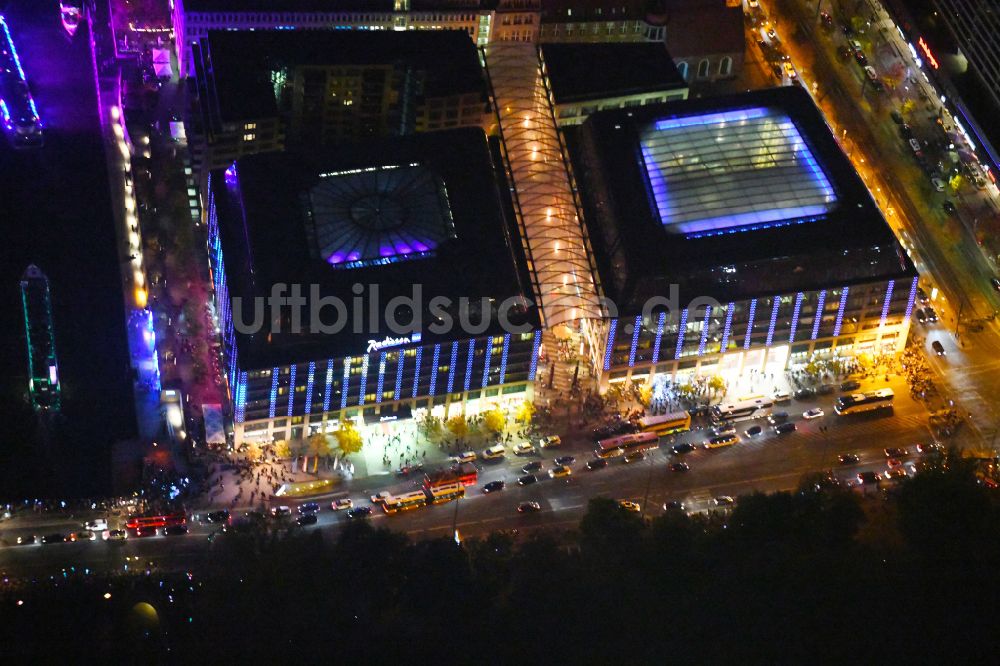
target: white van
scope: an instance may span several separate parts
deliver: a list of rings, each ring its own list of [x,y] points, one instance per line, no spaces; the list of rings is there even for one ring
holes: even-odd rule
[[[505,454],[505,448],[501,445],[497,444],[484,450],[482,455],[483,459],[487,460],[503,458]]]

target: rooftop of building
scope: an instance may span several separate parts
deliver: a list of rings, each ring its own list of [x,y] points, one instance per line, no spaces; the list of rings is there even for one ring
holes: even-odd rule
[[[605,0],[541,0],[542,21],[552,23],[570,23],[596,21],[642,20],[654,25],[662,25],[667,19],[664,9],[664,0],[616,0],[612,2]]]
[[[454,30],[428,31],[305,31],[263,30],[259,31],[210,31],[199,47],[210,63],[211,83],[208,87],[220,120],[231,122],[273,116],[278,112],[278,93],[281,76],[297,66],[378,65],[407,64],[425,72],[422,94],[429,96],[437,96],[486,91],[476,46],[465,32]],[[199,79],[207,79],[204,64],[199,60],[196,65]]]
[[[676,284],[682,303],[702,295],[726,301],[915,275],[915,270],[848,158],[844,155],[818,109],[805,91],[796,86],[596,113],[568,136],[597,263],[606,293],[623,313],[637,311],[651,296],[667,296]]]
[[[555,102],[559,104],[685,88],[687,84],[678,71],[670,55],[661,43],[553,43],[541,45],[543,57]]]
[[[666,23],[665,40],[673,57],[680,58],[715,54],[742,53],[745,48],[745,40],[744,15],[741,1],[735,4],[722,0],[665,0],[669,19]]]
[[[349,325],[336,334],[290,333],[287,308],[282,333],[238,334],[237,343],[242,368],[253,368],[327,357],[365,354],[369,340],[399,335],[390,329],[385,307],[395,297],[413,298],[415,288],[422,291],[416,311],[421,325],[414,327],[425,344],[504,332],[494,314],[486,331],[463,332],[458,324],[458,299],[491,299],[494,309],[508,299],[522,307],[510,320],[538,327],[527,266],[502,171],[495,168],[496,148],[479,128],[463,128],[303,153],[271,153],[240,158],[233,169],[213,172],[210,186],[217,203],[218,223],[230,295],[250,304],[254,297],[268,297],[274,284],[301,284],[304,297],[315,284],[321,296],[335,296],[348,306],[348,318],[354,317],[355,285],[363,285],[365,300],[377,289],[379,306],[373,309],[366,300],[359,331]],[[455,319],[452,331],[436,332],[431,328],[443,311]],[[393,316],[402,325],[414,319],[409,306],[400,305]],[[452,305],[436,311],[429,307],[433,297],[451,298]],[[323,322],[329,324],[338,317],[334,306],[323,310]],[[473,324],[482,321],[478,312],[470,317]],[[304,314],[303,323],[308,330],[310,318]],[[253,320],[248,310],[243,321]]]
[[[176,4],[182,4],[185,12],[330,12],[353,11],[376,12],[394,12],[394,0],[182,0]],[[452,10],[485,8],[489,9],[497,7],[499,0],[412,0],[410,4],[411,10],[421,11],[431,9]]]

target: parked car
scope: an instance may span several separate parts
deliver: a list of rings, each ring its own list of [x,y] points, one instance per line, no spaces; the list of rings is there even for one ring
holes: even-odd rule
[[[497,444],[484,450],[482,456],[484,460],[494,460],[503,458],[506,451],[504,445]]]
[[[937,340],[934,340],[931,345],[936,355],[941,356],[945,355],[945,350],[941,342]]]
[[[456,458],[458,462],[464,463],[467,462],[474,462],[477,458],[477,454],[473,451],[469,450],[459,454]]]
[[[552,448],[556,447],[561,446],[561,440],[560,436],[556,435],[551,435],[542,438],[539,443],[541,448]]]
[[[515,455],[530,455],[535,453],[535,447],[531,443],[527,442],[520,442],[513,447],[513,451]]]

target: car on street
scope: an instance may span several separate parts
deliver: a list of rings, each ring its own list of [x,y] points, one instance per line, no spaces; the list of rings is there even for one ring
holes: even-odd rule
[[[847,454],[842,454],[838,456],[838,459],[841,464],[857,464],[860,460],[860,458],[857,454],[849,453]]]
[[[945,350],[941,342],[937,340],[934,340],[931,345],[936,355],[941,356],[945,355]]]
[[[619,500],[619,506],[627,511],[637,513],[641,512],[641,508],[639,504],[635,502],[628,500]]]
[[[331,502],[331,510],[336,511],[343,510],[347,510],[353,508],[353,500],[350,498],[339,498]]]
[[[890,469],[897,468],[902,466],[902,461],[896,458],[888,458],[887,461],[887,467]]]
[[[994,277],[993,276],[990,280],[991,285],[995,291],[1000,291],[1000,278]]]
[[[791,62],[786,61],[782,63],[784,76],[785,74],[789,79],[793,79],[797,77],[797,73],[794,67]]]
[[[833,385],[824,383],[816,387],[816,395],[828,395],[834,392],[837,388]]]
[[[722,437],[731,436],[736,434],[736,430],[734,426],[730,424],[725,424],[714,427],[711,431],[711,434],[716,437]]]
[[[901,113],[897,110],[892,110],[890,113],[890,117],[894,123],[898,125],[902,125],[905,121]]]
[[[941,444],[933,443],[922,443],[916,445],[916,449],[918,453],[923,454],[928,454],[934,452],[943,452],[944,448]]]
[[[568,466],[561,465],[551,468],[548,473],[550,477],[554,479],[567,477],[572,474],[572,470]]]
[[[298,512],[301,514],[317,513],[320,509],[319,503],[314,502],[311,502],[300,505],[298,508]]]
[[[663,509],[665,512],[670,511],[686,511],[686,506],[682,501],[676,500],[671,500],[663,503]]]
[[[924,308],[917,308],[916,313],[916,317],[918,322],[922,324],[926,324],[928,322],[928,318],[926,312]]]
[[[714,497],[713,501],[716,506],[731,506],[735,504],[735,500],[732,496],[725,495]]]
[[[790,393],[786,391],[780,391],[775,393],[772,397],[773,402],[778,403],[790,402],[792,397]]]
[[[920,303],[925,305],[929,303],[929,297],[925,290],[921,287],[918,287],[917,292],[917,298]]]
[[[708,449],[720,448],[735,445],[739,440],[738,436],[734,434],[717,436],[711,438],[705,442],[704,447]]]
[[[877,73],[875,69],[870,65],[866,65],[864,68],[865,73],[868,79],[873,82],[877,80]]]
[[[833,30],[834,26],[834,22],[832,17],[829,13],[825,12],[820,12],[820,18],[821,24],[825,29],[829,30]]]
[[[496,460],[504,457],[506,451],[503,445],[498,444],[490,447],[484,450],[482,456],[484,460]]]
[[[748,437],[754,437],[762,433],[762,427],[758,425],[753,425],[746,429],[743,433]]]
[[[347,518],[351,520],[367,518],[371,516],[372,510],[371,506],[361,506],[350,509],[346,513]]]
[[[164,536],[181,536],[185,535],[189,533],[189,528],[185,525],[172,525],[164,528],[163,531]]]
[[[627,464],[643,460],[646,456],[645,452],[641,451],[637,451],[630,453],[626,454],[623,458],[623,462]]]
[[[554,448],[562,445],[561,437],[557,435],[552,435],[541,438],[539,444],[541,448]]]
[[[784,73],[783,67],[780,64],[776,63],[771,66],[771,70],[774,75],[779,81],[783,79]]]
[[[775,425],[780,423],[784,423],[788,418],[788,412],[778,411],[780,412],[772,412],[768,417],[768,421],[771,425]]]
[[[37,543],[37,537],[34,535],[19,535],[15,540],[15,545],[33,545]]]
[[[938,321],[938,316],[935,310],[930,306],[924,307],[924,312],[929,322],[934,323]]]
[[[690,466],[684,462],[676,462],[669,465],[669,469],[674,472],[687,472],[690,470]]]
[[[604,439],[624,434],[634,433],[637,428],[632,422],[619,419],[593,429],[591,434],[595,440]]]
[[[570,465],[575,462],[575,457],[571,455],[564,455],[554,459],[554,464],[558,466],[559,465]]]
[[[520,442],[513,447],[513,451],[515,455],[530,455],[535,453],[535,447],[528,442]]]
[[[96,532],[102,532],[108,529],[108,525],[106,519],[96,519],[92,521],[88,521],[84,524],[84,528]]]
[[[942,204],[944,211],[950,215],[956,214],[956,208],[953,202],[949,200],[945,200]]]
[[[230,514],[228,510],[220,510],[216,511],[210,512],[205,517],[207,522],[212,523],[223,523],[228,522],[230,518]]]
[[[866,56],[862,51],[857,51],[853,53],[855,60],[859,66],[864,67],[868,67],[868,61]]]
[[[42,544],[63,543],[67,540],[65,535],[58,533],[52,533],[54,534],[49,534],[42,537],[41,542]]]
[[[96,535],[93,531],[89,530],[80,530],[69,535],[69,541],[92,541],[96,540]]]
[[[518,478],[518,484],[522,486],[530,485],[534,484],[538,481],[537,477],[533,474],[527,474]]]
[[[127,540],[128,536],[126,531],[122,530],[109,530],[106,537],[103,538],[107,541],[118,542]]]
[[[938,177],[931,177],[931,183],[934,188],[937,192],[944,192],[945,188],[945,182]]]
[[[541,511],[541,507],[539,503],[534,501],[530,501],[528,502],[523,502],[517,506],[517,511],[520,513],[528,513],[537,512]]]
[[[809,399],[815,397],[816,393],[814,389],[808,387],[804,387],[795,391],[794,396],[796,400],[804,400]]]
[[[590,460],[586,464],[586,469],[593,471],[600,469],[606,468],[608,464],[606,459],[599,458],[595,458]]]
[[[317,523],[317,516],[314,514],[303,514],[296,519],[296,523],[300,526],[313,525]]]
[[[542,461],[533,461],[526,464],[520,469],[525,473],[533,473],[542,470],[543,466]]]
[[[877,473],[873,471],[859,472],[856,478],[859,485],[875,485],[879,484],[881,480],[881,476]]]
[[[884,449],[885,458],[900,458],[904,457],[908,455],[907,449],[898,447],[888,447]]]
[[[908,123],[904,123],[899,126],[899,131],[901,136],[905,139],[911,139],[913,136],[912,128]]]
[[[391,493],[388,491],[382,491],[378,493],[371,496],[370,500],[372,504],[380,504],[385,501],[385,499],[391,496]]]
[[[913,152],[915,156],[919,157],[923,155],[921,143],[915,138],[912,137],[908,139],[908,144]]]
[[[483,493],[488,494],[494,492],[502,491],[505,487],[505,482],[502,480],[494,480],[496,481],[489,482],[484,485],[482,491]]]
[[[802,415],[803,419],[810,420],[822,417],[826,414],[823,409],[817,407],[805,411]]]
[[[850,392],[858,390],[861,386],[860,381],[856,380],[848,380],[840,383],[840,391],[845,392]]]
[[[477,454],[473,451],[469,450],[459,454],[456,458],[458,462],[463,463],[470,462],[474,462],[477,458]]]
[[[673,446],[671,449],[672,453],[676,455],[682,455],[694,451],[696,447],[692,443],[683,442]]]
[[[900,467],[896,467],[898,468],[891,469],[886,472],[885,477],[887,480],[896,481],[901,481],[909,477],[906,470]]]
[[[792,422],[785,422],[774,426],[773,431],[777,434],[787,434],[796,431],[796,424]]]

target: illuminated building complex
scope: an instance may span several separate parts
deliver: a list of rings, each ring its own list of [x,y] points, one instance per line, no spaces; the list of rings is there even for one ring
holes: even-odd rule
[[[201,172],[227,166],[240,156],[318,143],[329,144],[464,126],[482,126],[488,110],[486,88],[475,45],[467,35],[458,31],[379,33],[269,30],[253,32],[212,31],[193,46],[200,114],[187,120],[194,168]]]
[[[29,395],[33,408],[37,411],[58,411],[61,406],[61,394],[52,315],[51,299],[48,278],[36,265],[29,265],[22,276],[20,286],[28,355],[29,385]]]
[[[495,166],[499,151],[480,128],[462,128],[307,152],[272,153],[243,157],[227,169],[212,171],[207,192],[210,253],[224,341],[226,370],[232,394],[236,441],[292,439],[335,428],[340,418],[360,418],[367,422],[401,419],[426,411],[442,416],[474,412],[531,395],[541,338],[540,323],[504,170]],[[314,284],[319,297],[342,301],[345,312],[327,304],[316,321],[305,307],[298,327],[291,308],[266,305],[274,284],[300,285],[307,301],[318,302],[309,287]],[[261,298],[260,331],[244,328],[254,322],[253,298]],[[403,332],[390,330],[390,321],[410,326]],[[339,321],[346,325],[340,330],[320,330]],[[522,332],[502,327],[504,316]],[[463,315],[460,297],[471,299]]]
[[[602,368],[604,381],[733,372],[781,373],[788,365],[817,355],[898,352],[906,341],[918,274],[807,94],[794,86],[730,96],[597,113],[573,131],[569,142],[604,291],[617,308],[617,315],[608,321]],[[676,302],[666,304],[676,288]]]
[[[281,30],[286,31],[307,31],[354,30],[363,32],[394,31],[455,30],[463,31],[479,46],[496,41],[519,41],[534,42],[537,30],[539,7],[538,0],[200,0],[174,0],[173,18],[181,77],[193,73],[192,47],[212,30],[243,31]]]

